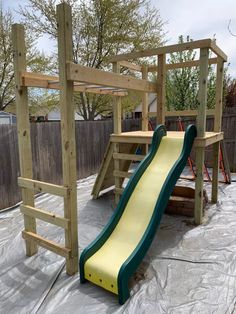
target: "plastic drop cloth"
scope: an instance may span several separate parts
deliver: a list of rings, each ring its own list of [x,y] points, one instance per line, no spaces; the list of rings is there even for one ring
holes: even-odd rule
[[[182,313],[234,313],[236,298],[236,183],[229,185],[221,185],[218,205],[210,205],[207,212],[207,218],[202,226],[195,227],[190,224],[191,219],[181,216],[170,216],[164,215],[161,225],[147,254],[135,275],[130,282],[131,292],[131,297],[123,306],[119,306],[116,296],[90,283],[80,284],[78,274],[71,277],[66,275],[63,258],[40,247],[38,254],[31,257],[26,257],[24,243],[21,234],[23,227],[23,220],[18,208],[0,213],[0,313],[8,314],[13,313],[100,313]],[[108,220],[114,210],[114,200],[112,194],[104,196],[97,200],[91,200],[90,193],[96,176],[93,176],[78,182],[79,248],[80,252],[96,237]],[[36,199],[36,206],[53,211],[58,214],[62,214],[62,198],[44,194]],[[56,241],[63,243],[63,230],[43,222],[39,221],[38,233]]]

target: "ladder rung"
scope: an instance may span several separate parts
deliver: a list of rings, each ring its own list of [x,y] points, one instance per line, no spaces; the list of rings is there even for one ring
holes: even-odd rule
[[[34,233],[25,231],[22,231],[22,237],[26,240],[34,241],[36,243],[40,246],[45,248],[53,252],[66,258],[70,258],[71,250],[63,246],[58,244],[55,242],[44,238]]]
[[[131,177],[133,173],[129,172],[123,171],[114,170],[113,173],[114,176],[116,177],[125,178],[129,178]]]
[[[20,205],[20,209],[22,213],[22,214],[35,218],[40,219],[44,221],[55,225],[61,227],[65,229],[68,229],[69,221],[70,220],[63,217],[58,216],[54,214],[44,210],[29,206],[22,204],[24,205]]]
[[[63,197],[67,197],[69,194],[69,189],[66,187],[49,183],[31,179],[20,177],[18,177],[18,185],[22,188],[27,188],[33,190],[37,192],[43,192]]]
[[[115,193],[119,194],[120,196],[124,191],[124,189],[122,188],[115,188]]]
[[[113,153],[113,158],[115,159],[126,160],[141,161],[143,160],[145,156],[143,155],[130,154],[120,153]]]

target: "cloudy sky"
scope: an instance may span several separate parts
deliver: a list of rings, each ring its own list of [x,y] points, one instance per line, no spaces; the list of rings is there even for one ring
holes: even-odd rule
[[[230,28],[232,32],[236,34],[236,0],[200,0],[196,1],[184,0],[151,0],[152,4],[160,10],[160,15],[163,20],[167,22],[165,26],[165,31],[167,32],[166,39],[168,40],[168,44],[176,43],[179,35],[189,36],[194,40],[206,38],[212,38],[215,36],[217,43],[228,56],[228,60],[230,63],[229,71],[232,76],[236,78],[236,37],[231,36],[228,27],[229,21],[231,20]],[[9,7],[13,9],[18,7],[19,4],[24,5],[28,0],[2,0],[3,6],[5,8]],[[39,46],[45,50],[45,43],[41,39]],[[20,19],[16,14],[16,21]],[[48,41],[45,42],[49,45]]]

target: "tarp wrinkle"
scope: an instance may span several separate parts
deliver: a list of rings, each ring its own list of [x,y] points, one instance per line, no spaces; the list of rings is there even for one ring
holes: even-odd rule
[[[72,276],[67,276],[65,270],[65,260],[61,257],[40,247],[38,254],[26,258],[24,242],[20,234],[23,229],[23,219],[18,207],[0,213],[0,313],[6,314],[33,313],[95,313],[136,313],[174,313],[178,314],[191,313],[234,313],[236,301],[236,194],[236,182],[230,185],[221,185],[219,193],[220,204],[208,206],[206,222],[201,226],[196,227],[191,224],[189,218],[178,216],[170,216],[164,215],[161,225],[147,254],[140,266],[130,281],[131,297],[123,306],[119,305],[116,296],[90,283],[81,285],[79,281],[79,274]],[[80,252],[97,236],[111,216],[114,209],[114,198],[111,192],[97,200],[92,200],[90,194],[96,176],[78,181],[78,194],[79,248]],[[36,207],[51,211],[58,215],[63,215],[63,200],[59,197],[44,194],[36,199]],[[38,233],[60,243],[64,244],[64,230],[44,222],[38,221]],[[210,196],[210,184],[206,184],[206,188]],[[180,185],[186,185],[185,181],[180,181]],[[187,182],[191,186],[193,182]]]

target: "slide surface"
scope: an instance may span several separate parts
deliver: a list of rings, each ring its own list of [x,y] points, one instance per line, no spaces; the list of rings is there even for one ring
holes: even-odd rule
[[[136,269],[146,253],[152,241],[172,191],[185,165],[191,150],[194,139],[196,136],[196,127],[192,125],[187,128],[184,138],[167,137],[165,127],[161,125],[156,128],[153,137],[152,145],[149,153],[139,166],[128,183],[124,191],[120,201],[111,219],[102,232],[92,244],[83,251],[80,260],[80,279],[82,283],[88,280],[118,295],[120,304],[123,304],[129,296],[128,281]]]

